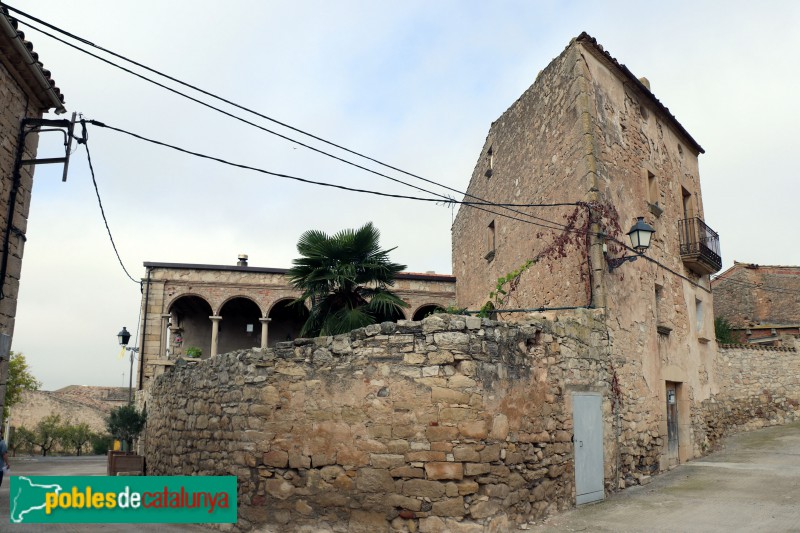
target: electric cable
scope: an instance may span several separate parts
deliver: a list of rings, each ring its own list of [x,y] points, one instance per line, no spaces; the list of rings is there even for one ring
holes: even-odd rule
[[[229,166],[281,178],[288,179],[308,184],[334,188],[351,192],[355,192],[393,198],[404,199],[436,203],[461,204],[485,210],[480,203],[464,202],[449,198],[445,199],[420,197],[396,194],[372,190],[355,188],[343,185],[307,179],[296,176],[271,171],[257,167],[233,162],[217,157],[187,149],[141,135],[94,120],[86,120],[81,122],[121,133],[152,144],[164,147],[203,159],[210,160]],[[525,223],[551,230],[570,230],[565,226],[551,227],[535,222],[514,217],[499,213],[494,213],[502,216]]]
[[[118,58],[184,86],[297,132],[327,144],[391,169],[462,195],[485,202],[486,200],[385,163],[356,151],[302,130],[214,94],[102,47],[60,28],[12,7],[8,6],[10,10],[36,21],[56,31]],[[51,34],[25,21],[18,20],[18,22],[55,40],[141,79],[229,117],[303,147],[359,169],[424,192],[446,198],[450,197],[411,184],[340,157],[264,127],[167,86],[90,52]],[[528,217],[558,226],[557,222],[517,210],[511,207],[554,207],[576,205],[575,203],[551,203],[549,204],[504,204],[504,208]],[[488,201],[486,205],[495,205]],[[495,215],[500,213],[489,211]]]
[[[79,143],[84,145],[86,152],[92,180],[103,220],[112,246],[120,265],[127,276],[129,278],[135,283],[141,283],[131,276],[124,264],[121,258],[113,238],[102,203],[94,171],[90,153],[88,146],[88,140],[86,134],[84,134],[84,138],[78,141]]]

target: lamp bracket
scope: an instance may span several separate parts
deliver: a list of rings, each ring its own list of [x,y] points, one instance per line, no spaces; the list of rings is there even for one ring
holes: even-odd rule
[[[607,258],[608,268],[609,266],[609,272],[611,272],[618,268],[627,262],[632,262],[638,259],[640,255],[632,255],[630,256],[625,256],[618,258]]]

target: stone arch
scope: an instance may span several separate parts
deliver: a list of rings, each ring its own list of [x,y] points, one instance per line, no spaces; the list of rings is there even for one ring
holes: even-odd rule
[[[443,306],[433,303],[428,303],[420,306],[415,310],[412,316],[412,321],[419,321],[428,316],[436,312],[437,310],[444,311]]]
[[[206,299],[196,294],[182,294],[172,300],[167,309],[171,317],[172,325],[170,329],[170,339],[169,344],[174,355],[187,355],[188,348],[198,348],[205,357],[211,354],[211,322],[208,317],[213,313],[212,307]]]
[[[245,296],[235,296],[226,300],[219,308],[218,315],[222,318],[219,324],[217,353],[225,353],[236,350],[260,346],[261,332],[261,326],[259,320],[262,316],[261,308],[252,298]]]
[[[309,312],[306,306],[297,306],[289,305],[295,300],[292,298],[282,298],[274,302],[270,308],[268,314],[268,318],[270,318],[268,338],[268,346],[273,346],[278,342],[282,342],[295,339],[299,336],[303,325],[309,316]]]
[[[217,310],[217,315],[221,316],[220,314],[225,306],[227,304],[231,301],[237,299],[245,299],[251,301],[259,310],[260,315],[264,316],[262,307],[253,297],[246,295],[239,294],[227,298],[220,303]]]

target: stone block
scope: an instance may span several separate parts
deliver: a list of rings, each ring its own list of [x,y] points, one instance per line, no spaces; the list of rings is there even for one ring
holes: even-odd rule
[[[403,455],[389,454],[374,454],[370,454],[370,465],[375,468],[386,469],[399,467],[405,465],[406,460]]]
[[[383,492],[392,492],[394,489],[394,481],[388,470],[371,468],[363,468],[358,471],[356,478],[356,486],[359,491],[370,493]]]
[[[383,513],[379,513],[356,510],[352,510],[350,516],[348,531],[350,533],[379,533],[388,532],[389,528],[389,523],[386,519]]]
[[[439,451],[422,450],[420,451],[412,451],[405,454],[406,461],[411,462],[445,461],[446,453]]]
[[[391,469],[390,472],[391,476],[395,478],[424,478],[424,472],[423,468],[414,467],[408,466],[402,466],[402,467]]]
[[[471,462],[480,462],[480,455],[473,445],[459,445],[454,447],[452,452],[454,458],[456,461]]]
[[[345,446],[336,451],[336,462],[343,466],[356,466],[354,467],[364,466],[369,464],[369,453]]]
[[[458,483],[457,485],[459,494],[463,496],[463,495],[467,495],[477,493],[479,489],[479,484],[474,481],[465,480]]]
[[[434,499],[438,499],[444,496],[446,492],[445,484],[437,481],[417,479],[414,479],[403,482],[402,493],[407,496],[411,496]]]
[[[439,416],[440,422],[446,423],[448,422],[455,423],[467,420],[473,420],[478,416],[477,412],[470,408],[460,407],[444,407],[439,410]]]
[[[491,471],[491,465],[486,463],[464,463],[464,475],[470,476],[474,476],[486,474]]]
[[[508,437],[509,431],[509,424],[508,417],[503,414],[498,414],[493,417],[491,432],[489,434],[489,439],[504,441]]]
[[[286,451],[280,450],[272,450],[268,452],[263,454],[263,464],[279,468],[286,468],[289,463],[289,455]]]
[[[426,436],[430,442],[445,441],[452,441],[458,436],[458,428],[451,426],[428,426],[426,429]]]
[[[433,352],[428,353],[427,358],[427,363],[430,365],[442,365],[452,363],[454,362],[454,357],[452,353],[448,351],[444,350]]]
[[[487,424],[485,420],[470,420],[461,422],[458,425],[459,432],[464,438],[481,440],[486,438],[488,435]]]
[[[464,392],[442,387],[431,387],[431,398],[433,402],[444,402],[452,404],[469,404],[470,396]]]
[[[477,501],[472,504],[469,509],[470,517],[477,520],[483,519],[496,514],[500,508],[496,502],[490,501]]]
[[[433,502],[432,513],[437,516],[452,517],[457,517],[464,516],[466,512],[464,505],[464,498],[460,496],[455,498],[449,498],[442,501]]]
[[[479,452],[480,457],[480,461],[486,463],[500,461],[500,454],[502,450],[502,444],[492,444],[494,445],[487,446]]]
[[[429,462],[424,465],[427,478],[431,480],[459,480],[463,478],[464,472],[463,464],[459,462]]]
[[[294,494],[295,488],[293,485],[284,479],[267,479],[265,483],[265,489],[268,494],[280,500],[285,500]]]
[[[422,500],[394,493],[387,495],[385,501],[388,506],[391,507],[406,509],[413,511],[420,511],[422,503]]]

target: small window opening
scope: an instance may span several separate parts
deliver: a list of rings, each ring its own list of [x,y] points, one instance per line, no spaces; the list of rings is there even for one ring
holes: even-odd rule
[[[490,222],[487,228],[487,253],[485,256],[486,259],[491,261],[495,255],[496,238],[495,227],[495,222],[494,220]]]
[[[485,172],[485,176],[488,178],[492,177],[493,173],[493,146],[488,149],[486,156],[487,162],[487,169]]]
[[[682,197],[684,214],[684,218],[687,219],[694,217],[694,212],[692,198],[692,194],[683,187],[681,187],[682,193]]]
[[[702,300],[695,299],[696,323],[696,329],[699,335],[703,330],[704,315],[703,304]]]
[[[658,205],[659,197],[658,184],[656,176],[651,172],[647,170],[647,180],[648,202],[654,205]]]

